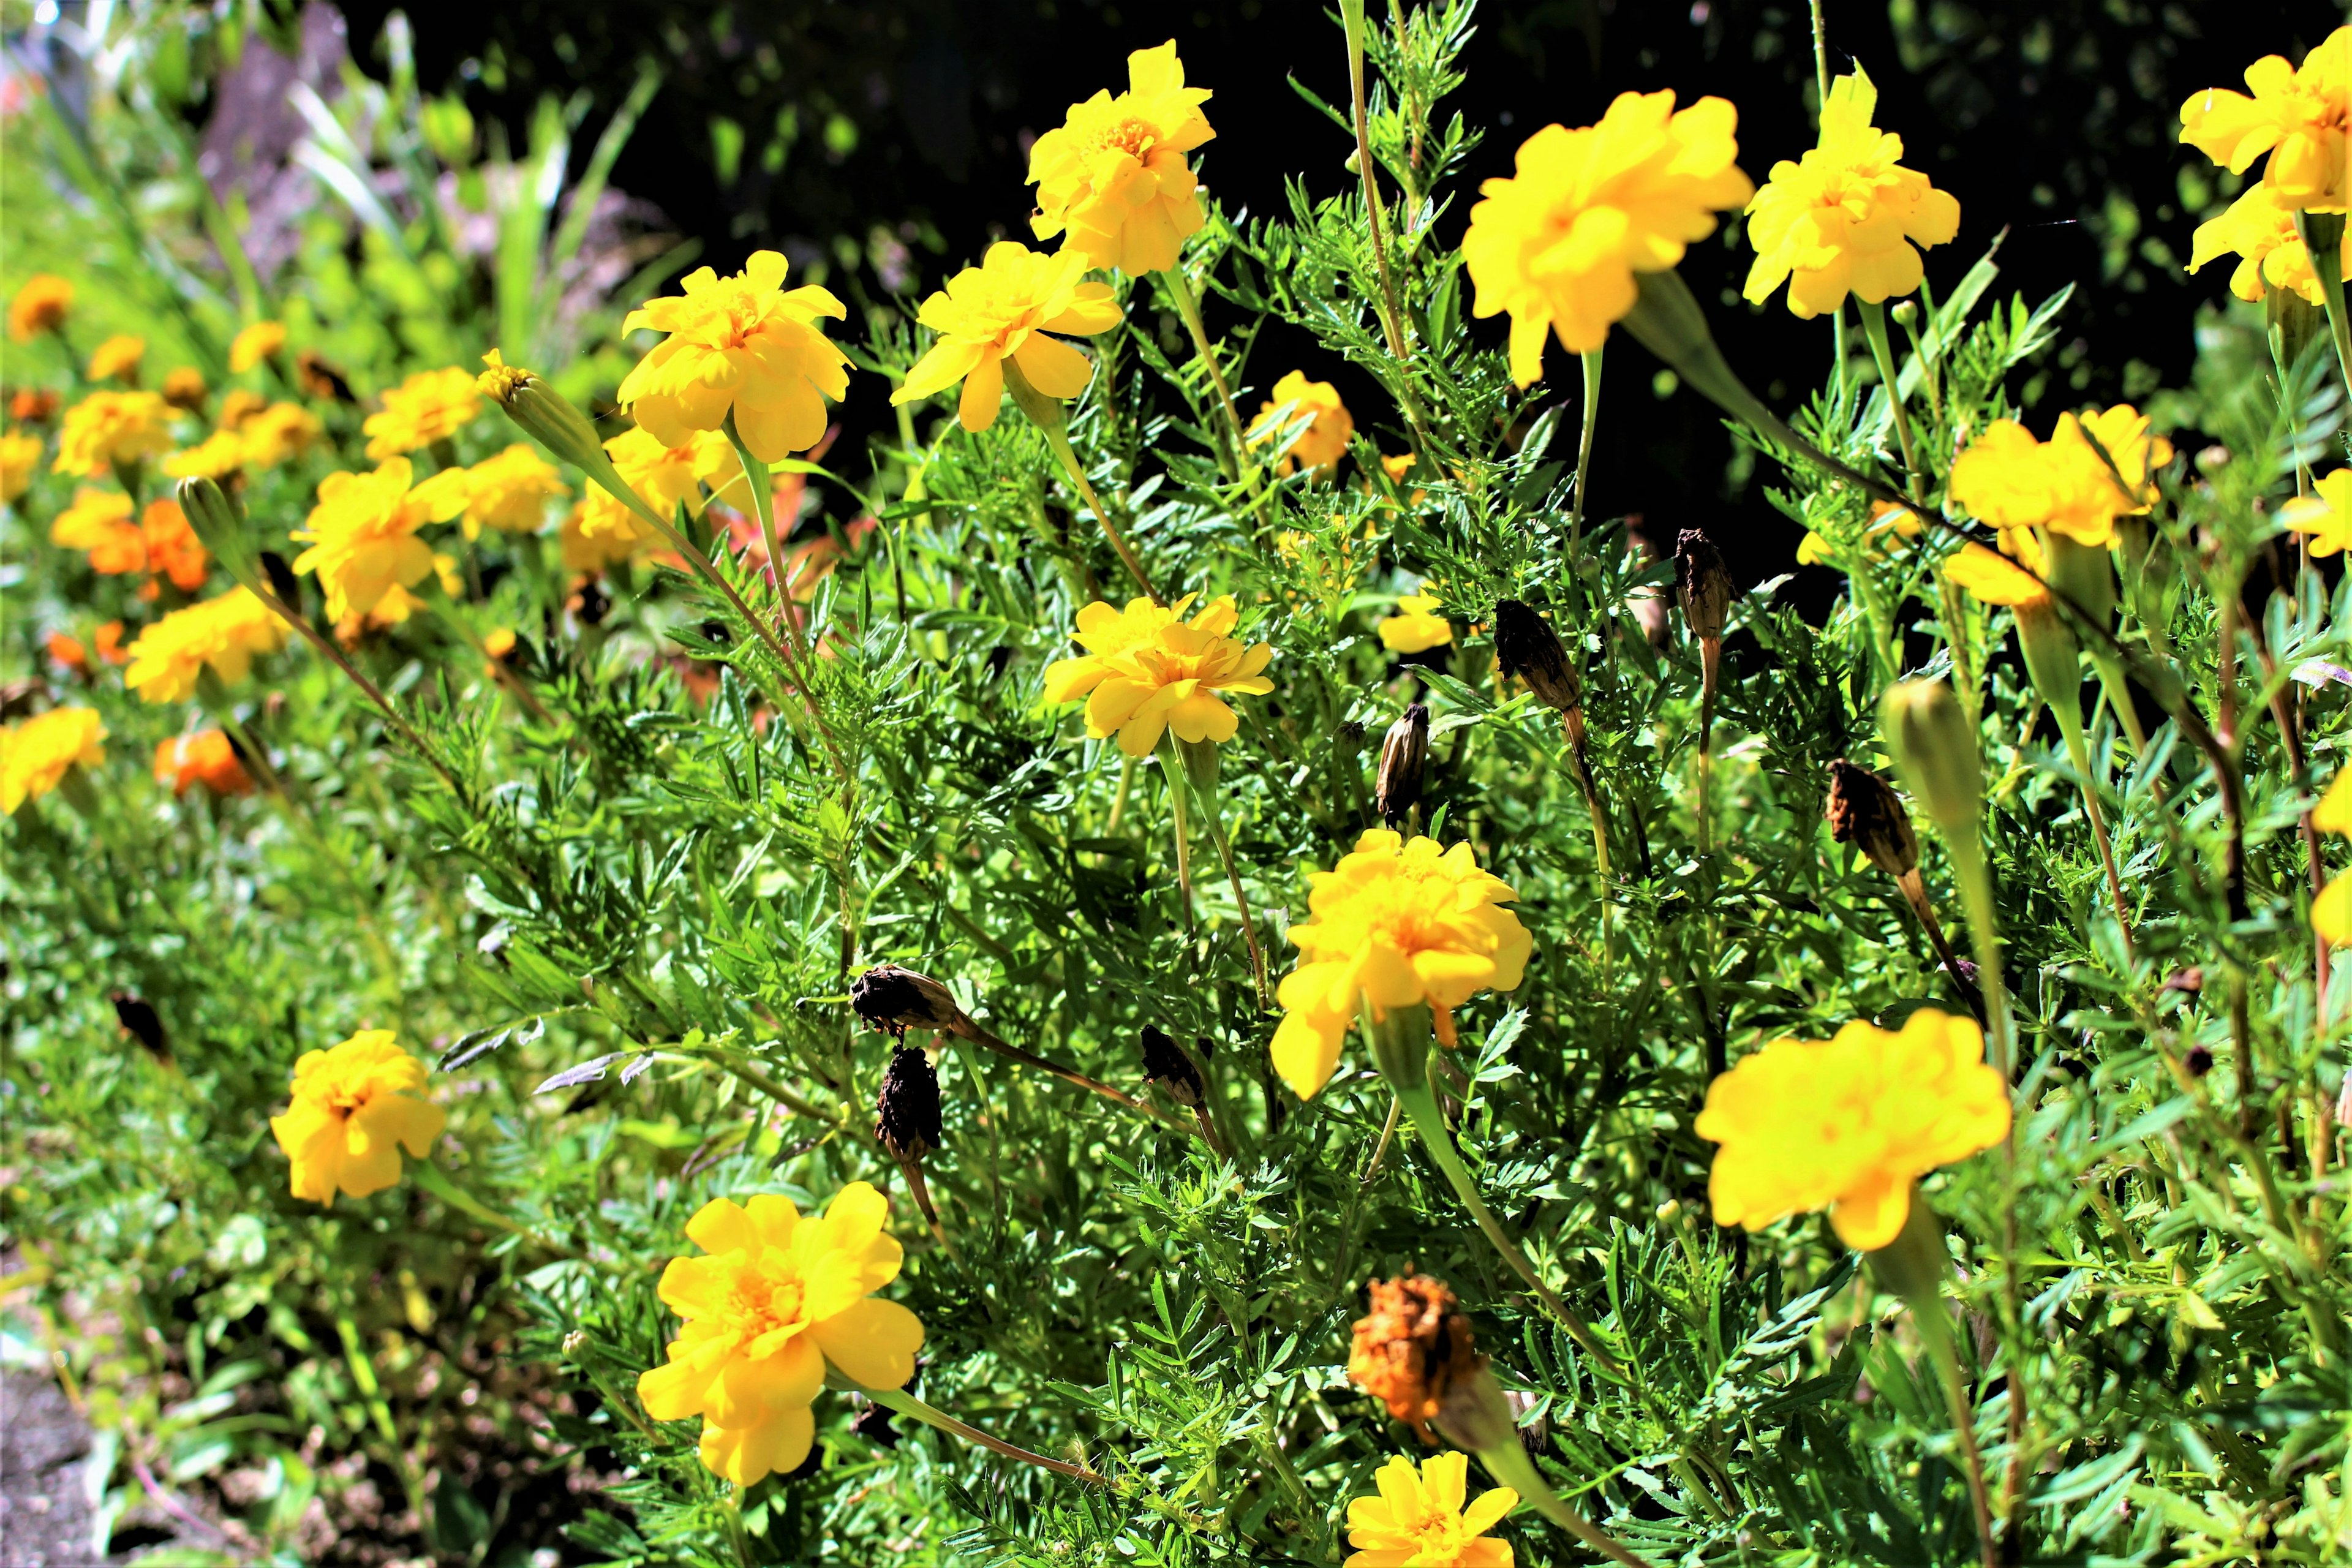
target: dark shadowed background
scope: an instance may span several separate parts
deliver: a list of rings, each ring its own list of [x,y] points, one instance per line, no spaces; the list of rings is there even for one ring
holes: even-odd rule
[[[1076,100],[1125,82],[1124,55],[1175,37],[1192,80],[1214,89],[1204,177],[1228,206],[1276,212],[1293,174],[1320,195],[1340,189],[1349,144],[1290,85],[1337,100],[1346,88],[1339,33],[1322,7],[1303,0],[1217,0],[1151,7],[1111,0],[771,0],[735,5],[709,0],[507,0],[479,8],[415,12],[422,84],[463,89],[478,117],[504,117],[519,136],[539,94],[592,94],[591,132],[650,60],[666,82],[614,174],[619,187],[653,204],[724,270],[752,248],[776,245],[849,298],[928,289],[1000,233],[1027,237],[1026,147]],[[1908,161],[1961,200],[1961,236],[1929,258],[1930,280],[1948,287],[2003,229],[2001,285],[2039,300],[2072,281],[2080,286],[2059,348],[2029,389],[2042,425],[2065,404],[2142,397],[2187,372],[2195,303],[2225,295],[2226,266],[2183,273],[2192,227],[2236,186],[2177,145],[2179,103],[2273,48],[2296,58],[2344,16],[2323,0],[1827,0],[1832,71],[1858,60],[1880,85],[1880,124],[1905,136]],[[1486,133],[1447,221],[1457,235],[1478,179],[1507,170],[1517,144],[1547,121],[1591,122],[1617,91],[1658,89],[1727,96],[1739,107],[1742,163],[1755,179],[1811,143],[1813,60],[1808,8],[1787,0],[1493,0],[1482,11],[1457,108]],[[1687,389],[1658,395],[1655,363],[1622,335],[1612,341],[1592,502],[1603,515],[1642,511],[1654,529],[1702,525],[1723,543],[1743,582],[1791,567],[1796,533],[1738,468],[1715,412]],[[1736,298],[1749,253],[1710,241],[1685,267],[1736,367],[1782,409],[1826,372],[1828,329]],[[1248,377],[1260,389],[1295,363],[1339,384],[1362,423],[1394,422],[1370,384],[1304,339],[1269,333]],[[354,50],[372,71],[388,5],[353,0],[346,7]],[[845,457],[887,415],[878,391],[845,408]]]

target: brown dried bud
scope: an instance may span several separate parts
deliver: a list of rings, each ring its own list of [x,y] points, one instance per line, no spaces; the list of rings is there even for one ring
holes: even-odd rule
[[[1429,741],[1429,713],[1426,704],[1413,701],[1390,729],[1381,745],[1374,804],[1383,820],[1392,827],[1421,802]]]
[[[1829,763],[1828,822],[1836,842],[1853,842],[1882,870],[1899,879],[1916,868],[1918,862],[1918,841],[1901,800],[1885,782],[1870,771],[1840,758]]]
[[[895,1049],[885,1072],[877,1102],[876,1138],[898,1160],[918,1162],[942,1145],[940,1093],[936,1069],[924,1050],[903,1046]]]
[[[1685,529],[1678,534],[1675,557],[1677,595],[1686,622],[1694,635],[1704,641],[1720,640],[1734,595],[1733,585],[1720,553],[1702,531]]]
[[[2213,1053],[2210,1047],[2200,1043],[2191,1047],[2186,1057],[2185,1065],[2188,1071],[2192,1077],[2201,1078],[2210,1071],[2215,1060]]]
[[[1141,1033],[1142,1059],[1147,1080],[1156,1082],[1178,1103],[1191,1109],[1198,1109],[1205,1100],[1205,1086],[1197,1068],[1176,1042],[1160,1028],[1147,1024]]]
[[[166,1034],[159,1015],[151,1004],[132,993],[118,990],[110,994],[121,1030],[134,1038],[157,1061],[169,1064],[173,1059]]]
[[[2189,966],[2174,970],[2168,975],[2162,987],[2162,991],[2193,994],[2200,994],[2204,984],[2204,975],[2201,966]]]
[[[1368,1394],[1382,1401],[1391,1415],[1412,1426],[1424,1441],[1434,1441],[1428,1424],[1441,1414],[1453,1384],[1484,1369],[1486,1360],[1476,1352],[1467,1318],[1460,1312],[1455,1296],[1444,1282],[1423,1275],[1370,1282],[1368,1316],[1356,1323],[1348,1367],[1350,1378]]]
[[[950,994],[937,980],[896,964],[885,963],[868,969],[853,983],[850,994],[853,1010],[876,1028],[899,1037],[913,1027],[949,1031],[969,1022]]]
[[[344,374],[312,351],[305,349],[298,353],[296,364],[298,380],[304,390],[311,395],[348,405],[356,405],[358,400]]]
[[[1495,614],[1495,641],[1497,658],[1504,674],[1522,679],[1538,701],[1563,715],[1581,710],[1580,684],[1560,639],[1547,621],[1528,605],[1512,598],[1497,602]]]

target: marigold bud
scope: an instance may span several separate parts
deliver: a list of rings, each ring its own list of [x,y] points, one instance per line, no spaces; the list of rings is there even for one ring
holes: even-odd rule
[[[561,1352],[567,1357],[577,1357],[589,1344],[589,1337],[583,1330],[575,1329],[567,1332],[561,1343]]]
[[[1382,820],[1393,826],[1421,802],[1429,741],[1429,711],[1425,703],[1412,702],[1388,731],[1381,752],[1375,801]]]
[[[1881,727],[1906,784],[1948,836],[1972,835],[1976,832],[1981,791],[1980,765],[1976,738],[1956,698],[1942,681],[1923,680],[1900,683],[1887,689],[1881,702]]]
[[[174,489],[180,510],[205,550],[219,561],[241,584],[250,588],[257,584],[255,552],[247,536],[242,510],[212,479],[198,477],[180,479]]]
[[[1428,1424],[1446,1408],[1446,1398],[1455,1381],[1484,1371],[1485,1358],[1476,1352],[1468,1321],[1448,1286],[1433,1278],[1417,1275],[1369,1284],[1369,1314],[1355,1324],[1348,1368],[1350,1378],[1368,1394],[1382,1401],[1391,1415],[1412,1426],[1424,1441],[1434,1441]]]
[[[1159,1084],[1175,1101],[1190,1109],[1198,1109],[1205,1100],[1205,1086],[1198,1068],[1173,1038],[1154,1026],[1146,1025],[1141,1033],[1141,1049],[1146,1079]]]
[[[1733,584],[1719,552],[1701,530],[1681,530],[1676,543],[1676,588],[1682,610],[1693,635],[1704,641],[1720,640],[1734,595]]]
[[[1521,678],[1539,702],[1563,715],[1581,711],[1581,687],[1560,639],[1547,621],[1528,605],[1514,599],[1498,600],[1495,614],[1495,640],[1497,658],[1505,675]]]
[[[902,1046],[893,1051],[877,1096],[876,1137],[898,1160],[919,1161],[943,1144],[940,1088],[936,1070],[926,1052],[919,1048]]]
[[[1918,841],[1899,795],[1874,773],[1842,758],[1830,763],[1827,817],[1834,840],[1856,845],[1880,870],[1899,879],[1916,868],[1919,855]]]
[[[877,1029],[902,1038],[908,1029],[918,1027],[950,1032],[970,1023],[948,989],[932,978],[896,964],[885,963],[869,968],[854,982],[850,993],[853,1010]]]

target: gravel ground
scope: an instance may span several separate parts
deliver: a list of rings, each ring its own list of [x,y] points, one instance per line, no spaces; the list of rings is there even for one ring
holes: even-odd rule
[[[86,1482],[90,1430],[53,1381],[25,1373],[0,1372],[0,1568],[86,1568],[109,1561],[90,1549],[91,1514]]]

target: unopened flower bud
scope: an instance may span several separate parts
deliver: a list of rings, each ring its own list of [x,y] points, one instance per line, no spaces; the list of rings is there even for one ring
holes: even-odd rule
[[[1677,595],[1686,622],[1694,636],[1704,641],[1720,641],[1735,592],[1720,553],[1702,531],[1685,529],[1678,534],[1675,557]]]
[[[1855,844],[1881,871],[1900,879],[1917,866],[1920,847],[1906,811],[1895,791],[1874,773],[1842,758],[1830,763],[1827,818],[1835,841]]]
[[[1560,640],[1549,623],[1529,605],[1511,598],[1497,602],[1495,614],[1495,638],[1496,656],[1505,675],[1521,678],[1539,702],[1559,713],[1581,712],[1580,684]]]
[[[1896,684],[1887,689],[1881,702],[1881,728],[1911,795],[1924,802],[1939,827],[1951,837],[1976,834],[1981,791],[1980,765],[1977,740],[1957,699],[1942,681],[1922,680]]]
[[[1447,1285],[1424,1275],[1370,1282],[1368,1315],[1355,1324],[1348,1368],[1350,1378],[1368,1394],[1382,1401],[1392,1416],[1410,1424],[1425,1441],[1433,1440],[1428,1424],[1447,1409],[1447,1397],[1456,1381],[1484,1372],[1485,1361],[1475,1349],[1468,1321]]]
[[[180,479],[174,491],[183,514],[200,542],[244,586],[252,587],[257,580],[254,549],[247,534],[245,517],[236,502],[211,479],[200,477]]]
[[[561,1352],[565,1357],[576,1358],[588,1346],[589,1337],[583,1330],[575,1329],[567,1332],[561,1342]]]
[[[1455,1376],[1449,1382],[1435,1421],[1445,1436],[1459,1447],[1483,1453],[1517,1440],[1517,1426],[1508,1400],[1482,1359],[1468,1373]]]
[[[524,367],[505,365],[500,352],[495,348],[484,356],[485,370],[477,379],[481,394],[497,404],[516,426],[562,460],[572,464],[603,482],[609,474],[617,482],[608,458],[585,416],[569,400],[556,394],[541,377]]]
[[[1350,756],[1361,749],[1366,736],[1366,727],[1361,721],[1347,721],[1339,725],[1336,734],[1337,744],[1344,754]]]
[[[1171,1037],[1154,1026],[1146,1025],[1141,1032],[1142,1059],[1147,1080],[1156,1082],[1175,1100],[1187,1108],[1197,1109],[1205,1101],[1205,1088],[1202,1076],[1191,1059]]]
[[[1393,826],[1421,802],[1429,741],[1429,713],[1426,704],[1413,701],[1390,729],[1381,747],[1374,802],[1383,820]]]
[[[1906,299],[1894,305],[1889,313],[1897,323],[1907,327],[1918,319],[1918,308],[1915,300]]]
[[[969,1022],[947,988],[932,978],[896,964],[885,963],[869,968],[854,982],[850,993],[853,1010],[876,1028],[899,1037],[914,1026],[950,1032]]]
[[[940,1092],[936,1070],[925,1050],[902,1046],[895,1049],[884,1075],[877,1104],[876,1137],[897,1159],[918,1162],[942,1144]]]

